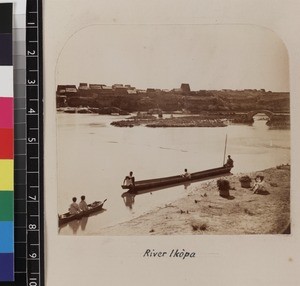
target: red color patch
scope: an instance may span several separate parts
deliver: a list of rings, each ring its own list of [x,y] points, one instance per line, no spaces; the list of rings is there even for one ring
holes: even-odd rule
[[[6,129],[0,128],[0,159],[13,159],[14,157],[14,136],[13,129]]]
[[[14,128],[13,124],[14,112],[14,98],[2,97],[1,98],[1,93],[0,96],[0,128]],[[1,141],[1,136],[0,139]]]

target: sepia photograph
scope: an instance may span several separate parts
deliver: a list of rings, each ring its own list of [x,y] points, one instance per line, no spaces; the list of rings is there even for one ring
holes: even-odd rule
[[[82,236],[102,236],[221,235],[260,235],[291,234],[290,201],[290,174],[291,170],[289,57],[284,43],[274,31],[255,25],[173,25],[156,24],[100,25],[94,24],[85,27],[75,32],[65,41],[57,59],[55,68],[56,110],[57,200],[58,221],[57,226],[59,235]]]
[[[300,61],[299,16],[300,3],[295,0],[219,0],[163,1],[119,0],[105,1],[81,0],[67,1],[49,0],[44,3],[44,33],[45,145],[45,221],[46,285],[98,285],[99,281],[108,285],[170,285],[174,286],[191,285],[300,286],[299,265],[300,211],[299,175],[299,114],[300,98],[299,65]]]

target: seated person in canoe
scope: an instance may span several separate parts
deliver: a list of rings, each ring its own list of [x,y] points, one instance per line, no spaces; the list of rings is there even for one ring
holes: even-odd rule
[[[132,170],[129,174],[129,176],[126,176],[123,182],[123,185],[130,187],[128,188],[131,189],[135,186],[135,179],[133,175],[133,174]]]
[[[191,175],[186,168],[185,170],[184,168],[184,173],[180,176],[191,179]]]
[[[81,212],[81,211],[78,204],[76,203],[77,199],[76,197],[73,197],[72,200],[73,201],[70,206],[69,209],[70,214],[76,214],[80,212]]]
[[[81,197],[81,200],[79,204],[79,207],[81,211],[87,211],[89,209],[87,204],[85,200],[85,196],[83,194]]]

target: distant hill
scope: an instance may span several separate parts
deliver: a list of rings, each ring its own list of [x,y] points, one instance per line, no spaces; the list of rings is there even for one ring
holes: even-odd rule
[[[159,108],[165,111],[170,112],[182,110],[194,113],[226,111],[235,112],[246,112],[254,110],[259,110],[266,109],[275,112],[285,112],[289,113],[290,109],[290,97],[289,92],[275,92],[260,90],[209,90],[193,91],[179,90],[166,91],[150,89],[142,93],[134,92],[128,92],[123,88],[122,92],[116,89],[77,89],[72,86],[72,88],[67,88],[63,93],[58,88],[57,95],[57,106],[67,106],[74,107],[85,106],[102,108],[111,107],[115,107],[128,112],[141,111],[147,111],[154,108]]]

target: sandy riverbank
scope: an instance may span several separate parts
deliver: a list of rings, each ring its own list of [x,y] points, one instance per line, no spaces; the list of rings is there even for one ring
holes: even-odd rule
[[[231,176],[223,177],[229,181],[232,188],[230,192],[231,199],[226,199],[219,196],[219,192],[217,186],[217,179],[209,180],[198,184],[188,191],[187,196],[177,200],[170,204],[159,207],[133,220],[103,229],[96,234],[111,235],[192,235],[215,234],[270,234],[283,233],[287,228],[290,222],[290,166],[286,165],[280,167],[267,169],[262,171],[249,173],[237,174]],[[254,194],[250,189],[242,188],[239,179],[242,176],[247,175],[254,179],[257,174],[265,176],[264,182],[267,193],[263,194]]]

